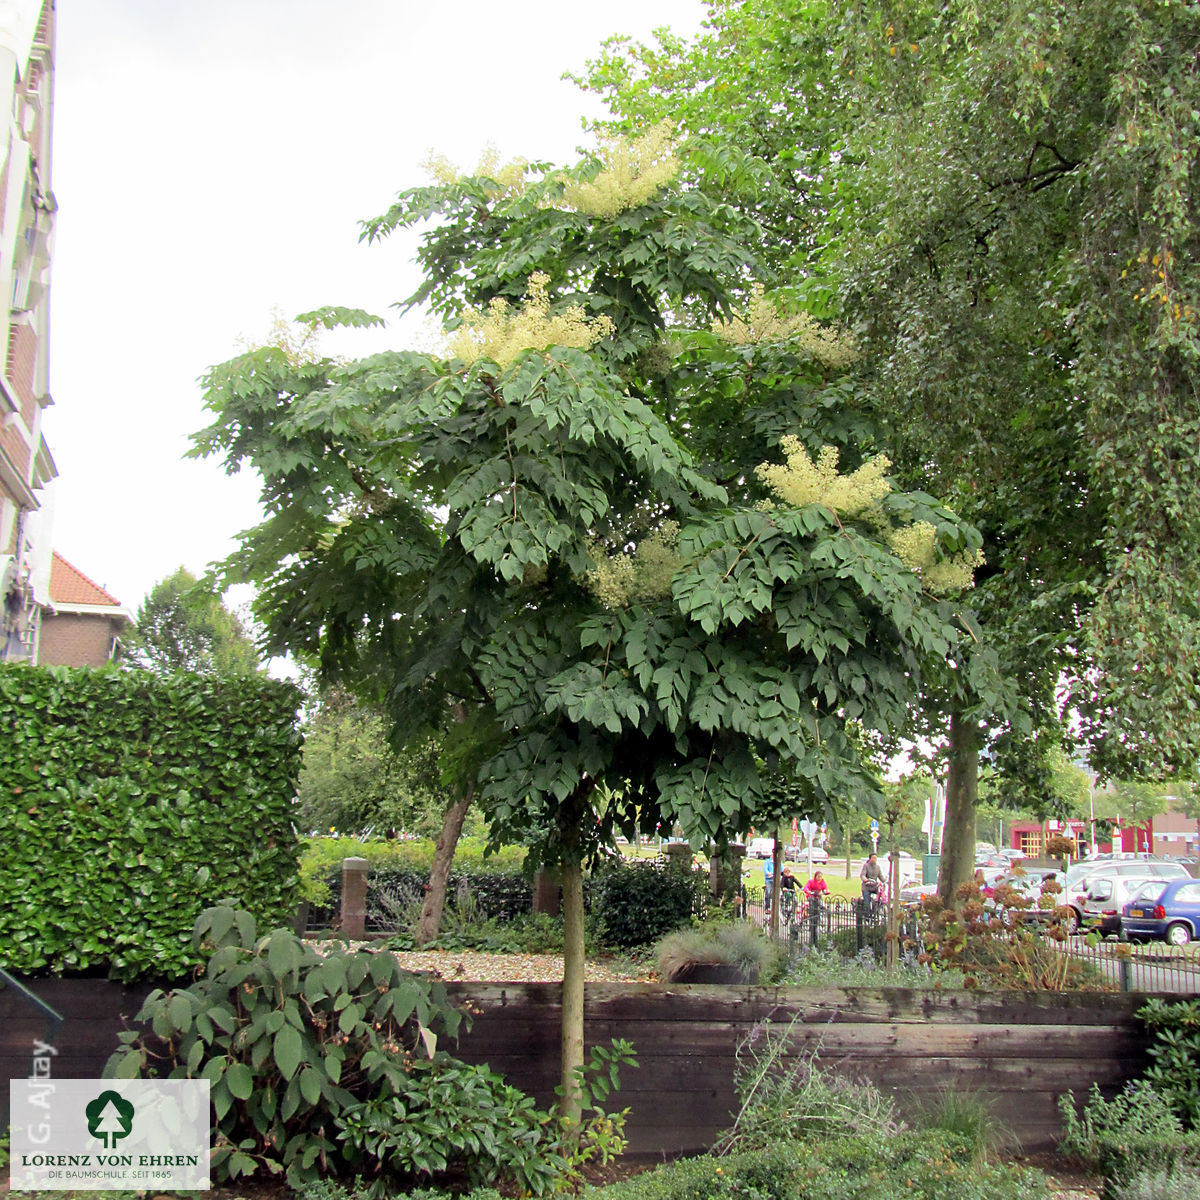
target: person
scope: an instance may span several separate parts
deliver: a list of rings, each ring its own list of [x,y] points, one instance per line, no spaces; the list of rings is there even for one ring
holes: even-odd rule
[[[788,920],[795,913],[798,885],[793,873],[793,869],[791,863],[785,863],[782,868],[780,883],[781,895],[780,894],[781,911]]]
[[[876,900],[884,882],[883,872],[878,862],[876,853],[872,852],[860,871],[860,878],[862,882],[862,897],[864,901]]]
[[[813,873],[812,878],[804,885],[804,891],[806,898],[811,901],[813,898],[827,895],[829,890],[827,882],[824,879],[821,872],[818,870]]]
[[[771,907],[774,884],[774,861],[773,856],[769,856],[764,862],[763,868],[764,874],[764,911],[769,913]]]

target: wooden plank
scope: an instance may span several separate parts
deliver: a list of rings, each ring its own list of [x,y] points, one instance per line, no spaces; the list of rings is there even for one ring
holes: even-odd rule
[[[907,989],[814,989],[746,987],[723,985],[588,984],[585,994],[586,1019],[656,1019],[661,1013],[678,1022],[710,1022],[748,1024],[768,1018],[778,1023],[795,1015],[803,1022],[934,1020],[953,1022],[1017,1024],[1033,1023],[1091,1025],[1135,1024],[1134,1014],[1144,1001],[1141,995],[1110,993],[1077,993],[926,991]],[[547,1019],[557,1019],[560,989],[559,984],[459,984],[446,985],[453,996],[470,1000],[493,1018],[503,1013],[516,1018],[524,1007],[536,1009]]]
[[[1057,1025],[973,1025],[926,1023],[834,1023],[817,1025],[805,1024],[794,1027],[790,1040],[797,1053],[806,1053],[815,1045],[836,1048],[860,1046],[910,1053],[926,1048],[950,1053],[1027,1054],[1049,1058],[1091,1057],[1097,1053],[1134,1052],[1145,1044],[1145,1036],[1128,1029],[1104,1030],[1094,1026]],[[730,1054],[750,1033],[750,1028],[706,1023],[640,1020],[620,1021],[601,1019],[587,1022],[587,1045],[606,1045],[611,1038],[622,1037],[632,1041],[638,1052]],[[460,1048],[489,1051],[512,1045],[518,1022],[480,1022],[460,1040]],[[528,1028],[526,1046],[531,1052],[547,1048],[557,1052],[558,1032],[539,1026]]]

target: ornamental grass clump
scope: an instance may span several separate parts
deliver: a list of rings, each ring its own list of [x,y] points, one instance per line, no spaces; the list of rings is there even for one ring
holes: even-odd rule
[[[743,922],[678,930],[664,937],[655,947],[655,957],[660,977],[667,981],[674,981],[686,976],[690,969],[697,966],[727,966],[735,969],[749,981],[755,980],[774,959],[776,952],[761,931]]]

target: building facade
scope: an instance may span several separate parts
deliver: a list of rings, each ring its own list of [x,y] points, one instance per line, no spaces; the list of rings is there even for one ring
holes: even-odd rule
[[[42,614],[49,602],[51,547],[45,488],[58,472],[42,432],[42,414],[52,402],[48,383],[50,262],[56,209],[51,183],[55,0],[0,0],[0,353],[4,358],[0,377],[0,659],[37,661]]]

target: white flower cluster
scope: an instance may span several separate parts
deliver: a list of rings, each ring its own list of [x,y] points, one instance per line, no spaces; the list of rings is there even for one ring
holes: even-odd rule
[[[674,179],[680,170],[680,163],[676,156],[671,123],[664,120],[634,139],[615,138],[602,140],[598,154],[604,166],[591,181],[565,180],[563,195],[553,206],[568,208],[594,216],[607,219],[643,204]]]
[[[493,201],[518,196],[525,191],[527,184],[526,177],[529,167],[528,160],[518,158],[508,163],[501,163],[498,152],[494,146],[487,146],[471,176],[485,178],[494,181],[495,186],[487,189],[488,198]],[[430,151],[422,167],[436,182],[450,187],[468,177],[467,173],[461,171],[444,156]]]
[[[713,321],[713,333],[732,345],[757,345],[790,341],[795,342],[797,350],[829,368],[846,367],[857,359],[858,352],[851,335],[824,327],[808,313],[784,314],[777,303],[766,298],[763,285],[756,282],[744,316],[735,316],[729,321]]]
[[[492,299],[486,313],[471,307],[463,312],[463,323],[447,338],[448,355],[469,365],[482,357],[505,369],[525,350],[546,348],[553,345],[586,349],[613,332],[613,324],[607,316],[600,316],[589,319],[581,306],[571,306],[552,316],[547,288],[549,277],[539,272],[531,276],[525,303],[514,312],[503,298]]]
[[[884,474],[891,464],[885,456],[880,455],[866,462],[850,475],[838,474],[839,452],[836,447],[825,445],[814,463],[797,437],[788,434],[781,441],[787,465],[766,463],[760,465],[756,472],[770,490],[786,503],[797,507],[814,503],[824,504],[839,514],[850,517],[860,516],[892,489]]]
[[[797,507],[818,502],[830,508],[840,517],[861,518],[874,526],[900,561],[920,577],[923,587],[933,595],[972,587],[974,570],[983,563],[982,550],[967,551],[945,558],[938,553],[936,527],[925,520],[896,526],[878,506],[879,502],[892,488],[885,474],[891,463],[883,454],[870,459],[849,475],[840,475],[837,470],[839,453],[836,447],[825,445],[814,462],[797,437],[788,434],[781,442],[787,464],[763,463],[757,469],[758,476],[782,502]]]
[[[598,546],[592,548],[593,568],[586,573],[585,581],[590,591],[608,608],[623,608],[634,602],[662,597],[668,594],[681,561],[678,550],[679,525],[672,521],[665,521],[660,528],[647,536],[631,554],[605,555]]]

